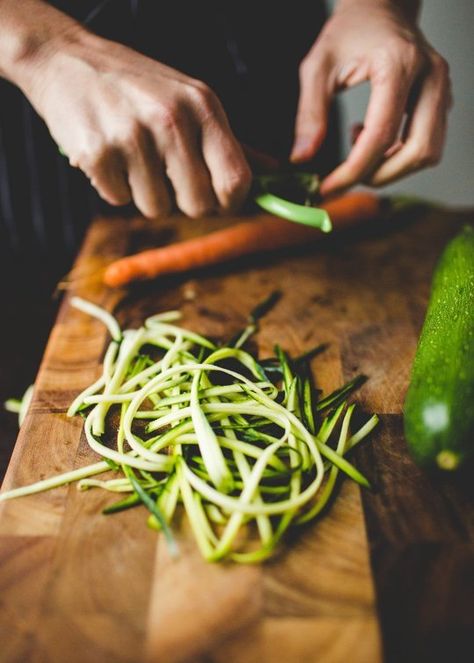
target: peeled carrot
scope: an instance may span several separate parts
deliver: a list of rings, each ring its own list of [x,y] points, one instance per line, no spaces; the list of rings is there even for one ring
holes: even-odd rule
[[[249,220],[197,238],[146,251],[117,260],[108,266],[104,274],[104,282],[111,287],[120,287],[137,280],[153,279],[159,275],[182,272],[219,263],[246,255],[299,245],[316,240],[324,236],[319,230],[268,215],[255,220]],[[379,217],[381,212],[381,198],[369,192],[353,192],[326,202],[321,206],[329,213],[335,230],[343,229]]]

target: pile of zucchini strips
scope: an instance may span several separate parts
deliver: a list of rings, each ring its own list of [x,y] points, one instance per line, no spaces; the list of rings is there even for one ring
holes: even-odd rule
[[[102,459],[98,463],[1,494],[2,500],[38,492],[76,481],[80,490],[99,488],[121,495],[103,511],[109,514],[144,503],[149,511],[148,526],[164,532],[171,556],[180,554],[172,525],[175,512],[184,508],[199,549],[207,561],[227,559],[245,563],[258,562],[270,556],[288,529],[318,517],[331,498],[340,471],[367,488],[368,481],[346,458],[346,454],[372,431],[378,420],[374,414],[354,431],[353,420],[354,404],[347,405],[347,398],[363,379],[358,377],[323,399],[313,384],[309,362],[318,349],[293,360],[277,346],[274,358],[259,361],[242,347],[257,329],[257,320],[272,302],[267,301],[250,315],[248,326],[229,343],[219,347],[206,338],[174,324],[181,314],[175,311],[150,316],[139,329],[121,330],[115,318],[99,307],[76,297],[71,300],[73,306],[103,321],[113,337],[105,354],[101,377],[78,396],[70,406],[68,416],[83,415],[87,443]],[[97,475],[115,470],[113,478],[97,479]]]

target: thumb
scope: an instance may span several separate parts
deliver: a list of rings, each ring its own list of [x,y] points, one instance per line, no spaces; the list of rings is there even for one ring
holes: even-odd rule
[[[295,124],[295,132],[294,141],[289,161],[296,163],[307,161],[315,155],[325,137],[327,129],[329,109],[333,91],[330,85],[330,71],[328,63],[320,62],[314,65],[314,56],[308,63],[304,62],[300,68],[300,92]]]

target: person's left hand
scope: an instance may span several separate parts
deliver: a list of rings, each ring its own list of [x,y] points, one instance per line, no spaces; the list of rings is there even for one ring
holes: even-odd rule
[[[346,160],[323,180],[320,192],[325,195],[341,191],[359,182],[375,186],[383,185],[419,169],[437,164],[441,157],[446,134],[447,114],[451,104],[450,82],[447,63],[426,41],[414,23],[406,18],[394,3],[377,0],[361,0],[356,3],[349,0],[341,3],[302,62],[300,69],[300,96],[296,121],[294,145],[290,159],[295,163],[307,161],[315,155],[325,136],[331,99],[337,91],[370,80],[371,93],[364,123]]]

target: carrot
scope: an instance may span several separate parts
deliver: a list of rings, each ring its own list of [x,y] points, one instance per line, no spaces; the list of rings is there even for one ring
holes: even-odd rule
[[[305,244],[323,237],[319,230],[268,215],[253,221],[249,220],[197,238],[146,251],[117,260],[107,267],[104,274],[104,282],[111,287],[120,287],[137,280],[151,279],[164,274],[177,273],[211,265],[250,254]],[[361,222],[377,218],[381,211],[381,199],[370,192],[353,192],[327,201],[323,206],[330,216],[334,227],[337,230],[353,226]]]

